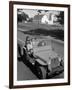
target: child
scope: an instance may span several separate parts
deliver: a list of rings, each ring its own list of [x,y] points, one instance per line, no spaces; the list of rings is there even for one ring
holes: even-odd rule
[[[25,46],[27,50],[27,52],[29,55],[29,56],[33,57],[34,51],[33,53],[33,48],[32,41],[29,37],[28,35],[26,38]]]

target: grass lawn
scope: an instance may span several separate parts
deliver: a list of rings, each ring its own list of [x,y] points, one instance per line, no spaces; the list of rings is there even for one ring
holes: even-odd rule
[[[31,22],[32,23],[26,23],[22,22],[24,23],[18,23],[18,27],[24,29],[25,29],[25,28],[30,30],[35,29],[33,30],[40,28],[48,30],[64,30],[64,27],[60,25],[54,25],[42,24],[39,23],[39,24]]]

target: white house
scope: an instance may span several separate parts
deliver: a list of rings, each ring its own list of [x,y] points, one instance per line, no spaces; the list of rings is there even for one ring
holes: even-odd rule
[[[49,12],[47,14],[35,15],[33,20],[34,22],[38,22],[44,24],[52,24],[50,25],[56,24],[57,19],[55,15],[55,13]]]
[[[48,14],[50,15],[44,15],[41,20],[41,23],[47,24],[45,23],[50,24],[54,24],[54,15],[52,14]]]

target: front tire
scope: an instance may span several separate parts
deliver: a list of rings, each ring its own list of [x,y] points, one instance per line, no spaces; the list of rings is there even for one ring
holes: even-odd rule
[[[43,67],[41,66],[37,68],[38,77],[41,79],[46,79],[46,69]]]

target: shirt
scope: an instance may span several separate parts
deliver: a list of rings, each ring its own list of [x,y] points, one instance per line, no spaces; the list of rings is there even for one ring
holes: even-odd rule
[[[27,43],[27,47],[28,51],[31,49],[33,49],[32,43],[29,43],[28,45]]]

